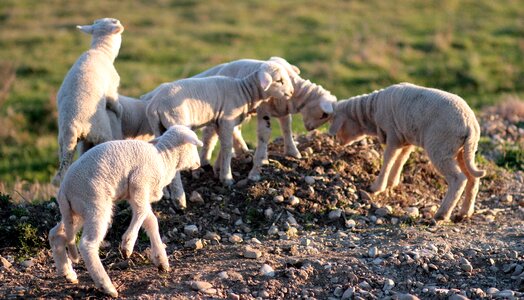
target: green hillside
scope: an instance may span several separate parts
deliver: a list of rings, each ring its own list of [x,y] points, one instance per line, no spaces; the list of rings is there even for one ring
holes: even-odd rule
[[[498,102],[510,95],[524,98],[524,4],[518,0],[419,1],[411,0],[387,1],[372,0],[362,1],[186,1],[72,1],[2,0],[0,8],[0,182],[11,183],[20,180],[48,182],[58,165],[55,95],[67,71],[81,53],[89,47],[90,37],[74,28],[79,24],[90,24],[95,19],[103,17],[119,18],[126,28],[116,67],[121,77],[121,94],[137,97],[164,82],[190,76],[220,63],[241,58],[265,59],[271,56],[281,56],[300,67],[302,76],[322,85],[342,99],[403,81],[444,89],[463,96],[474,109]],[[253,122],[242,131],[249,142],[255,141]],[[304,131],[303,127],[297,119],[295,125],[296,131]],[[275,125],[273,135],[280,135]]]

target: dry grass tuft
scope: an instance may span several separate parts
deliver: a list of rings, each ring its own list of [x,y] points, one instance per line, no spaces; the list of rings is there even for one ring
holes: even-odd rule
[[[40,183],[38,182],[34,183],[26,181],[20,180],[16,180],[13,184],[7,184],[0,181],[0,194],[6,194],[10,195],[14,203],[31,203],[36,200],[47,201],[53,197],[55,197],[58,189],[50,183]]]

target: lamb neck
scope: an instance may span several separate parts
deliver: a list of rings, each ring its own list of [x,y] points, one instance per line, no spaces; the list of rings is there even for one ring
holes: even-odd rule
[[[239,86],[241,93],[242,97],[248,100],[248,111],[254,110],[259,102],[264,98],[264,94],[258,83],[258,77],[257,79],[258,72],[253,72],[253,73],[245,77],[239,81]]]
[[[313,99],[318,99],[324,95],[329,93],[321,86],[296,76],[292,79],[294,87],[294,93],[290,101],[288,101],[289,111],[291,114],[297,113],[310,101]]]
[[[375,119],[375,113],[376,99],[380,91],[375,91],[375,92],[358,96],[353,97],[347,100],[346,109],[346,114],[356,121],[362,129],[364,129],[365,133],[371,135],[377,135],[377,125]]]
[[[92,41],[91,45],[91,49],[99,50],[109,56],[113,62],[118,55],[121,44],[121,37],[120,33],[115,35],[94,35]]]

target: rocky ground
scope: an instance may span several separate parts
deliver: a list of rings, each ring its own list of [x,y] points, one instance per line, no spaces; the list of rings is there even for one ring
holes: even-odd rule
[[[179,212],[166,200],[154,204],[172,269],[169,273],[159,273],[148,259],[148,239],[142,233],[131,259],[123,259],[118,250],[119,241],[130,220],[130,212],[126,202],[116,206],[114,221],[100,255],[122,298],[156,298],[194,299],[213,298],[246,299],[427,299],[516,299],[524,297],[524,173],[495,166],[509,144],[518,145],[524,143],[524,117],[498,109],[485,112],[481,117],[483,136],[479,166],[489,171],[483,179],[473,218],[465,222],[433,225],[432,217],[446,189],[446,183],[435,171],[422,151],[415,152],[404,168],[402,185],[379,196],[370,196],[365,190],[379,172],[382,149],[372,138],[348,147],[341,147],[331,138],[316,132],[298,138],[302,160],[280,156],[281,141],[277,140],[271,146],[270,164],[265,167],[263,179],[256,183],[245,180],[250,167],[249,158],[234,160],[236,185],[230,189],[222,187],[209,169],[196,174],[184,174],[186,192],[191,195],[187,210]],[[0,298],[104,298],[94,286],[82,263],[75,266],[81,283],[73,285],[56,276],[47,242],[47,232],[59,219],[56,202],[13,205],[6,195],[1,195],[0,203]]]

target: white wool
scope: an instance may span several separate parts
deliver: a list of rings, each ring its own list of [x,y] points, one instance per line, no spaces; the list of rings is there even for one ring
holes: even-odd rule
[[[172,126],[162,135],[150,143],[136,140],[112,141],[97,145],[74,162],[66,173],[60,187],[57,198],[62,217],[61,221],[49,232],[49,240],[58,274],[64,276],[71,282],[77,282],[77,277],[71,262],[77,263],[79,258],[75,243],[76,233],[83,227],[79,246],[82,257],[91,276],[97,287],[107,294],[116,297],[118,293],[103,267],[98,254],[99,247],[110,224],[113,207],[113,203],[127,198],[133,213],[131,224],[123,237],[121,248],[126,257],[131,256],[140,226],[144,227],[151,241],[151,259],[156,266],[165,271],[169,271],[169,265],[165,250],[160,237],[157,220],[151,209],[151,203],[161,199],[163,187],[167,185],[179,170],[199,168],[199,157],[196,145],[202,145],[196,134],[185,126]]]
[[[114,139],[136,139],[148,141],[155,137],[148,120],[147,121],[146,110],[147,102],[145,101],[130,97],[119,95],[118,97],[118,101],[122,107],[122,114],[120,118],[117,117],[116,113],[108,109],[107,113],[109,117]]]
[[[113,139],[109,118],[106,113],[106,107],[120,116],[123,110],[117,100],[118,96],[117,91],[120,79],[113,63],[118,54],[121,43],[121,34],[124,28],[117,19],[105,18],[94,21],[94,25],[77,26],[82,31],[92,35],[91,48],[82,54],[68,72],[57,94],[59,159],[60,163],[59,169],[53,180],[53,184],[58,185],[69,166],[72,162],[78,141],[83,141],[87,144],[94,145]]]
[[[362,138],[367,135],[378,136],[380,142],[386,144],[383,166],[377,179],[369,189],[376,193],[384,191],[388,187],[399,185],[402,167],[413,149],[413,145],[423,147],[437,170],[444,175],[449,187],[440,207],[434,218],[438,220],[449,220],[452,211],[465,189],[465,198],[458,218],[470,218],[474,211],[474,205],[479,186],[479,178],[484,176],[485,172],[476,168],[474,158],[480,134],[479,125],[473,112],[464,100],[458,96],[441,90],[422,87],[407,83],[400,83],[369,94],[358,96],[338,102],[329,132],[344,144],[349,144]]]

